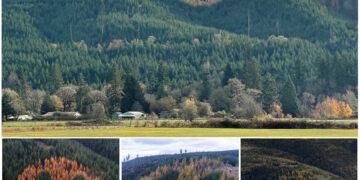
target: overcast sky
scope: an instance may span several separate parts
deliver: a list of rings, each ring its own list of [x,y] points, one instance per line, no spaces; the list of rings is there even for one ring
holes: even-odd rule
[[[125,139],[121,139],[122,142],[121,147],[121,156],[122,160],[130,153],[130,159],[136,158],[137,153],[140,157],[153,155],[172,154],[179,153],[180,149],[187,150],[187,152],[218,151],[239,149],[240,144],[240,140],[237,138],[127,138]]]

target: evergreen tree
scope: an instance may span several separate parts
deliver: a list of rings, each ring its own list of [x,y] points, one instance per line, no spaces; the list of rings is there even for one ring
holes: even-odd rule
[[[305,81],[306,77],[305,73],[306,71],[306,67],[303,61],[300,60],[300,58],[296,58],[295,63],[295,82],[298,93],[302,94],[301,93],[306,86],[306,82]]]
[[[58,65],[56,64],[54,64],[52,68],[52,73],[54,74],[50,75],[49,74],[50,80],[49,89],[50,93],[55,93],[59,88],[63,86],[64,83],[61,71]]]
[[[145,112],[149,112],[149,106],[148,102],[146,102],[143,91],[139,83],[136,79],[132,73],[129,73],[126,78],[124,86],[124,96],[121,103],[121,108],[123,112],[129,111],[133,109],[132,108],[135,102],[138,102],[142,107]]]
[[[281,101],[283,109],[284,114],[290,114],[294,116],[298,116],[300,112],[300,104],[297,95],[296,89],[294,84],[289,75],[287,78],[287,80],[285,85],[283,88],[282,92]]]
[[[251,59],[253,60],[247,60],[244,62],[243,73],[243,81],[247,88],[262,90],[262,81],[261,72],[260,68],[259,61],[255,59]]]
[[[3,94],[2,101],[2,115],[5,116],[5,121],[7,120],[9,115],[14,115],[16,113],[14,109],[11,105],[10,101],[10,97],[6,94]]]
[[[56,111],[55,110],[55,106],[54,106],[49,94],[46,94],[43,101],[41,108],[41,113],[44,114],[48,112]]]
[[[159,65],[157,73],[157,77],[156,94],[158,99],[162,98],[167,96],[167,94],[165,90],[165,86],[166,86],[168,82],[168,78],[167,71],[163,62],[162,61]]]
[[[76,94],[77,111],[78,111],[81,113],[86,113],[87,107],[91,104],[91,100],[88,94],[90,91],[90,89],[84,78],[84,77],[82,73],[80,73],[78,83],[79,81],[79,88]]]
[[[271,75],[270,73],[267,73],[265,79],[264,83],[263,95],[262,93],[263,107],[267,110],[268,110],[271,104],[277,102],[279,102],[279,94],[275,80]]]
[[[222,85],[225,86],[228,84],[228,80],[233,78],[235,77],[231,67],[230,64],[227,64],[224,72],[224,76],[222,81]]]
[[[121,88],[121,83],[120,74],[117,65],[113,65],[111,87],[108,89],[107,94],[109,101],[109,111],[110,115],[121,110],[121,100],[123,93],[123,92]]]
[[[211,92],[211,86],[209,80],[209,73],[205,73],[202,84],[202,87],[199,98],[200,101],[204,101],[209,99]]]

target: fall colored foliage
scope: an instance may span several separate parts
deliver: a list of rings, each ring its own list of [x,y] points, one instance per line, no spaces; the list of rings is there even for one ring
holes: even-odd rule
[[[148,176],[140,178],[140,180],[144,180],[153,179],[155,180],[160,179],[167,177],[168,178],[170,174],[175,175],[170,177],[180,180],[196,180],[209,178],[213,179],[228,180],[234,180],[239,178],[235,175],[230,173],[233,171],[230,164],[225,164],[220,160],[210,159],[206,157],[202,157],[201,159],[195,159],[191,158],[187,161],[185,158],[180,162],[177,160],[172,163],[172,165],[166,165],[158,168]]]
[[[334,117],[342,117],[344,118],[351,117],[353,113],[352,110],[349,105],[342,101],[339,101],[334,98],[327,97],[323,102],[317,104],[315,108],[313,113],[316,114],[321,117],[327,117],[325,118]]]
[[[59,111],[63,110],[63,106],[64,108],[62,100],[57,96],[56,95],[52,95],[51,98],[51,99],[53,103],[53,106],[54,104],[56,110]]]
[[[93,172],[87,167],[85,167],[81,164],[79,164],[75,161],[66,159],[67,158],[61,157],[57,158],[55,157],[51,157],[49,161],[49,159],[45,159],[43,163],[40,159],[37,163],[36,163],[25,168],[22,174],[18,175],[18,180],[34,180],[44,171],[49,173],[51,177],[52,180],[71,180],[75,177],[79,175],[81,175],[87,180],[100,180],[100,178],[95,176]]]
[[[277,118],[283,118],[284,116],[282,109],[282,105],[277,103],[272,103],[274,104],[271,104],[269,109],[270,111],[270,115],[271,113],[272,117]]]

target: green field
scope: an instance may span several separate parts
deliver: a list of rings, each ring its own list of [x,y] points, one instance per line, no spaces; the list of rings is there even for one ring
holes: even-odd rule
[[[357,137],[358,131],[357,129],[245,129],[223,128],[173,128],[125,127],[129,122],[123,122],[123,126],[65,126],[66,121],[40,121],[36,122],[3,122],[2,135],[5,137]],[[341,123],[356,123],[358,120],[342,120]],[[140,125],[146,121],[139,121]],[[133,125],[137,122],[133,120]],[[159,120],[163,122],[167,120]]]

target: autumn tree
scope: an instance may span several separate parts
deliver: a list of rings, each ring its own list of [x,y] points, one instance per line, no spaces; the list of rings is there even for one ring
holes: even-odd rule
[[[28,111],[29,110],[33,112],[37,113],[41,112],[40,111],[41,106],[45,95],[46,94],[45,91],[43,91],[38,89],[34,90],[36,89],[27,88],[25,92],[25,105]]]
[[[16,92],[13,90],[6,88],[2,90],[2,95],[5,96],[5,95],[8,96],[9,103],[11,106],[14,111],[15,109],[15,114],[12,115],[19,115],[25,113],[26,109],[24,104],[17,92]]]
[[[56,93],[57,96],[62,100],[64,107],[63,111],[65,112],[67,111],[71,111],[74,103],[75,103],[76,87],[72,86],[63,86],[65,87],[61,87]]]
[[[46,159],[43,161],[40,160],[36,162],[36,163],[25,168],[22,173],[18,175],[18,180],[26,180],[31,179],[44,178],[50,176],[52,180],[53,179],[62,179],[71,180],[78,176],[83,176],[85,179],[90,180],[100,180],[100,178],[95,175],[89,168],[77,163],[76,161],[70,160],[63,157],[51,157],[50,159]]]
[[[64,108],[63,102],[62,101],[58,96],[54,95],[53,95],[50,97],[52,102],[54,106],[56,111],[62,111]]]
[[[340,101],[339,101],[334,98],[327,97],[323,102],[317,104],[314,110],[313,111],[313,115],[318,118],[331,118],[340,117],[344,118],[351,117],[352,115],[352,110],[349,105],[344,102]]]
[[[194,120],[197,116],[197,109],[196,102],[195,98],[189,98],[187,99],[186,99],[183,106],[183,110],[182,115],[185,120],[189,120],[190,121]]]

